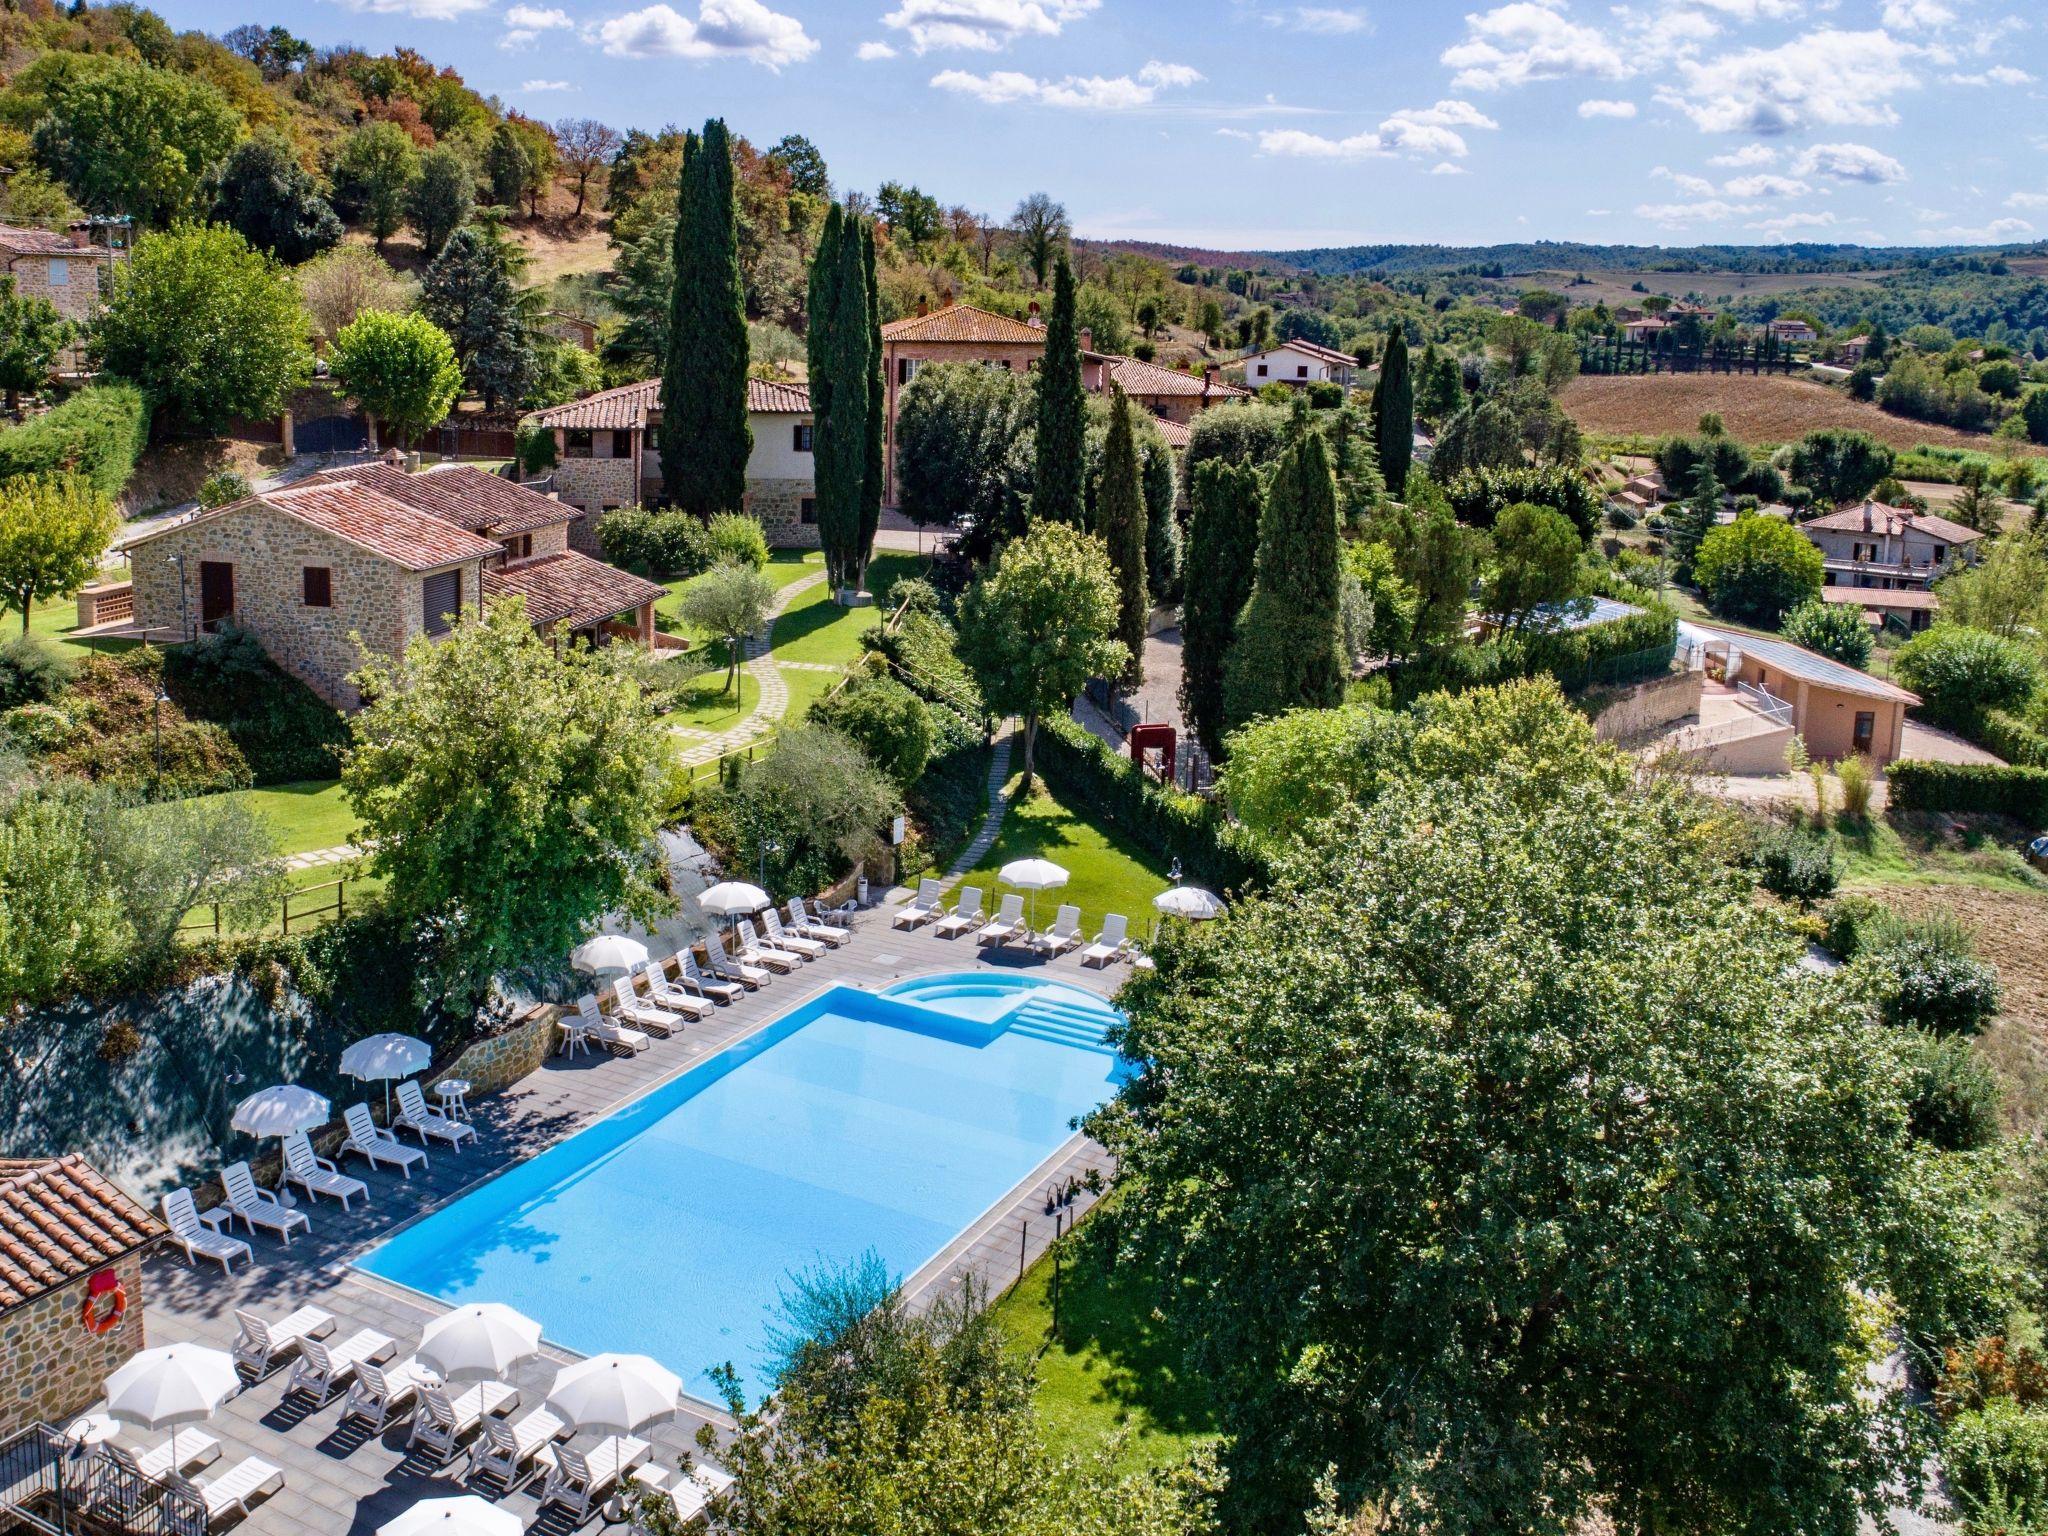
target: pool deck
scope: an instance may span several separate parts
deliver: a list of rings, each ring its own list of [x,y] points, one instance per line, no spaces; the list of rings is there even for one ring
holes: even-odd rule
[[[513,1162],[531,1157],[839,982],[874,988],[908,977],[946,971],[1023,971],[1111,995],[1129,972],[1125,965],[1085,970],[1072,954],[1050,962],[1012,950],[980,956],[971,942],[889,927],[890,907],[861,914],[850,943],[631,1058],[557,1056],[509,1090],[472,1105],[479,1137],[458,1155],[438,1149],[410,1181],[352,1158],[346,1170],[369,1182],[372,1201],[347,1214],[326,1200],[310,1211],[314,1231],[285,1248],[267,1235],[252,1238],[257,1262],[226,1277],[209,1261],[192,1270],[174,1249],[148,1260],[144,1282],[146,1338],[150,1346],[191,1339],[228,1349],[236,1336],[236,1307],[275,1320],[302,1305],[317,1304],[337,1319],[331,1343],[367,1327],[394,1339],[399,1359],[410,1353],[426,1320],[446,1309],[439,1302],[354,1271],[352,1261],[401,1225],[434,1211]],[[288,1363],[244,1391],[203,1427],[222,1444],[214,1473],[249,1455],[282,1469],[286,1486],[228,1528],[262,1536],[366,1536],[420,1500],[463,1493],[464,1455],[437,1469],[403,1449],[410,1413],[380,1437],[340,1426],[340,1395],[319,1409],[282,1395]],[[1078,1134],[1003,1201],[908,1280],[913,1301],[928,1301],[972,1277],[992,1294],[1007,1286],[1051,1242],[1054,1222],[1044,1212],[1047,1189],[1109,1166],[1105,1151]],[[708,1407],[648,1433],[656,1464],[673,1469],[703,1424],[726,1426],[725,1416]],[[542,1403],[557,1368],[576,1356],[549,1348],[511,1373],[525,1411]],[[559,1508],[536,1520],[538,1483],[499,1501],[539,1533],[562,1533],[574,1527]],[[154,1443],[166,1437],[130,1434],[123,1443]]]

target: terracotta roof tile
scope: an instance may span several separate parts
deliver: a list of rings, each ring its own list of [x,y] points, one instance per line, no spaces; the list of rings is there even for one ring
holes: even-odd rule
[[[57,1159],[0,1161],[0,1310],[15,1307],[91,1273],[148,1245],[166,1232],[161,1223],[76,1154]]]
[[[1252,355],[1256,357],[1267,357],[1279,352],[1289,350],[1337,366],[1358,368],[1365,365],[1354,355],[1298,338],[1293,340],[1276,343],[1264,352]]]
[[[499,544],[354,481],[290,486],[255,498],[258,502],[343,538],[410,570],[428,570],[474,559],[489,558],[503,553]]]
[[[536,426],[574,430],[627,430],[645,425],[649,415],[659,409],[661,380],[657,377],[603,391],[536,413],[531,419]],[[811,409],[807,384],[749,379],[748,384],[748,410],[765,414],[807,414]]]
[[[1822,599],[1828,603],[1905,611],[1939,611],[1940,596],[1932,591],[1912,589],[1884,589],[1829,586],[1823,588]]]
[[[528,616],[536,625],[564,621],[573,629],[596,624],[667,595],[665,587],[571,550],[540,556],[484,571],[484,591],[487,598],[525,596]]]
[[[1957,522],[1932,514],[1925,514],[1872,501],[1867,501],[1857,506],[1842,509],[1808,521],[1801,527],[1836,532],[1867,532],[1896,538],[1909,530],[1921,532],[1953,545],[1979,542],[1984,535]]]
[[[583,514],[577,509],[474,465],[455,465],[410,473],[385,464],[364,464],[321,473],[298,484],[355,483],[478,534],[502,538],[572,521]]]
[[[1154,424],[1170,448],[1177,451],[1186,449],[1191,443],[1191,425],[1161,418],[1155,420]]]
[[[931,343],[1007,344],[1045,344],[1046,334],[1042,328],[972,306],[955,304],[934,310],[928,314],[908,317],[881,326],[883,341]]]
[[[799,383],[748,379],[748,408],[750,412],[765,414],[809,414],[812,408],[807,383]]]
[[[30,254],[60,256],[74,254],[95,255],[94,248],[77,246],[68,233],[27,227],[0,226],[0,251],[17,255]]]
[[[1101,353],[1101,359],[1111,377],[1129,394],[1135,396],[1188,398],[1249,398],[1251,391],[1216,380],[1205,385],[1204,377],[1123,356]]]

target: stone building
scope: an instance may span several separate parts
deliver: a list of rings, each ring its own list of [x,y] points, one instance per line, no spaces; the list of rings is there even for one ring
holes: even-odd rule
[[[1020,321],[972,306],[948,303],[937,309],[921,308],[919,314],[882,325],[884,387],[886,394],[885,443],[886,501],[891,506],[898,504],[896,433],[902,391],[925,365],[940,363],[968,363],[1022,373],[1040,367],[1046,350],[1046,334],[1034,304],[1032,318]],[[1084,333],[1080,341],[1084,352],[1090,349],[1090,338]]]
[[[660,505],[663,499],[659,444],[661,379],[655,378],[604,391],[534,414],[529,425],[554,432],[556,443],[555,489],[562,500],[588,514],[571,535],[577,548],[598,552],[595,525],[602,512],[621,507]],[[811,401],[805,384],[749,379],[748,404],[753,447],[747,468],[744,510],[759,518],[774,547],[817,548]]]
[[[117,243],[95,244],[93,224],[79,221],[64,233],[34,228],[0,226],[0,274],[13,277],[18,295],[47,299],[60,314],[84,329],[98,313],[108,273],[115,261],[125,254],[125,229]],[[82,339],[59,356],[59,372],[79,372],[86,366]]]
[[[1084,385],[1091,393],[1106,394],[1112,384],[1120,386],[1132,402],[1160,421],[1186,426],[1204,411],[1216,405],[1246,402],[1253,398],[1250,391],[1221,381],[1213,364],[1198,375],[1125,356],[1088,351],[1083,358]],[[1176,446],[1186,446],[1184,437]]]
[[[1950,519],[1869,501],[1800,523],[1800,531],[1823,552],[1826,586],[1862,589],[1927,591],[1942,574],[1975,558],[1985,535]]]
[[[574,508],[473,466],[454,466],[410,474],[386,463],[329,471],[150,531],[130,544],[135,633],[180,641],[230,622],[250,633],[277,665],[339,708],[361,702],[349,676],[361,666],[360,646],[394,657],[417,635],[440,635],[486,600],[522,594],[534,623],[598,641],[623,636],[654,645],[653,608],[666,589],[569,549],[569,527],[582,517]]]
[[[166,1231],[151,1214],[76,1155],[56,1159],[0,1161],[0,1436],[41,1421],[61,1426],[100,1398],[104,1381],[144,1346],[142,1256]]]

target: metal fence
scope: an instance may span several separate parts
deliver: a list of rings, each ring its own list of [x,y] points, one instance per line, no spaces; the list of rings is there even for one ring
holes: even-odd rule
[[[1577,668],[1561,669],[1555,674],[1560,688],[1569,695],[1596,687],[1615,686],[1637,682],[1667,670],[1677,652],[1676,644],[1653,647],[1632,653],[1602,658]]]
[[[104,1455],[84,1451],[51,1425],[33,1424],[0,1442],[0,1516],[19,1527],[56,1536],[86,1536],[90,1533],[111,1532],[127,1536],[206,1536],[208,1521],[203,1502],[164,1483],[126,1473]]]

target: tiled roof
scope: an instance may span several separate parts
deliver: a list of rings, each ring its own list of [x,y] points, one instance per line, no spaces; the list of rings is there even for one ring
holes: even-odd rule
[[[1822,588],[1823,601],[1836,604],[1902,611],[1937,611],[1941,605],[1939,595],[1931,591],[1916,589],[1887,589],[1833,586]]]
[[[55,1160],[0,1160],[0,1310],[15,1307],[105,1267],[164,1235],[165,1227],[75,1153]]]
[[[259,502],[373,552],[409,570],[421,571],[502,554],[500,545],[354,481],[286,487],[254,498]]]
[[[1282,351],[1289,351],[1340,367],[1357,367],[1362,366],[1358,358],[1350,354],[1302,339],[1295,339],[1278,343],[1261,353],[1253,354],[1257,357],[1267,357]]]
[[[650,414],[659,408],[661,380],[657,377],[602,391],[535,414],[530,420],[539,427],[578,430],[624,430],[644,426]],[[811,408],[807,384],[748,379],[748,410],[760,414],[808,414]]]
[[[1044,329],[969,305],[956,304],[884,324],[880,329],[884,341],[935,343],[1010,344],[1045,344],[1046,336]]]
[[[1250,391],[1217,380],[1209,381],[1206,388],[1203,376],[1160,366],[1133,358],[1111,354],[1098,354],[1109,375],[1129,395],[1154,397],[1217,398],[1250,398]]]
[[[1917,531],[1951,544],[1964,544],[1980,541],[1984,535],[1957,522],[1932,514],[1924,514],[1867,500],[1859,506],[1842,509],[1802,524],[1803,528],[1842,532],[1866,532],[1898,538],[1908,531]]]
[[[579,510],[474,465],[453,465],[410,474],[387,464],[364,464],[321,473],[299,484],[355,483],[475,533],[502,538],[568,522],[582,515]]]
[[[1186,449],[1191,443],[1191,425],[1162,418],[1158,418],[1153,422],[1169,447],[1177,451]]]
[[[571,629],[599,623],[667,595],[665,587],[571,550],[540,556],[484,571],[484,591],[487,598],[524,595],[529,618],[537,625],[565,621]]]
[[[0,226],[0,252],[15,255],[39,254],[59,256],[83,252],[90,254],[92,248],[77,246],[68,233],[14,226]]]

